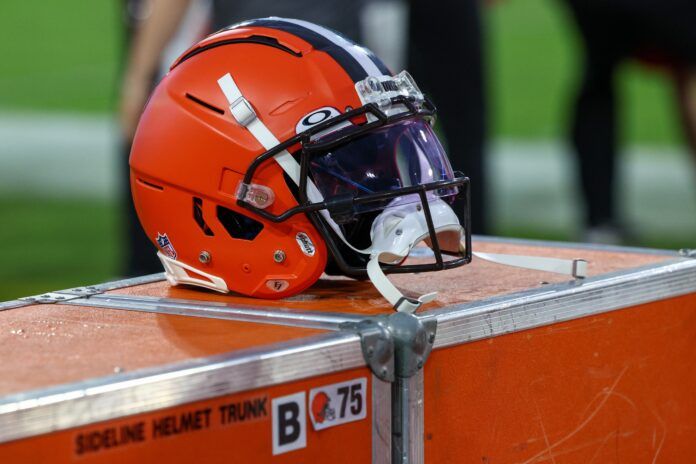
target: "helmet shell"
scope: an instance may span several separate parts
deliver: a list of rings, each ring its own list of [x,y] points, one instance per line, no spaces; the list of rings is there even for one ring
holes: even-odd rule
[[[269,221],[237,205],[236,191],[250,164],[265,150],[247,129],[236,122],[230,113],[228,103],[216,81],[229,72],[260,119],[280,141],[294,137],[299,121],[319,108],[330,107],[342,112],[361,105],[353,82],[343,68],[327,54],[295,35],[272,28],[250,26],[221,31],[201,41],[182,55],[155,89],[140,120],[130,155],[131,187],[136,210],[146,233],[157,247],[157,237],[167,236],[169,246],[162,250],[190,268],[186,271],[192,278],[204,278],[205,273],[223,279],[230,291],[261,298],[283,298],[300,292],[315,283],[325,269],[327,258],[325,240],[303,213],[278,223]],[[283,170],[274,160],[268,160],[257,169],[253,182],[271,188],[275,198],[266,211],[277,215],[297,205],[297,200],[288,185]]]

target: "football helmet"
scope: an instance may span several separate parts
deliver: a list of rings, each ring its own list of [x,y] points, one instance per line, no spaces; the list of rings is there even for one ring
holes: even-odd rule
[[[436,110],[406,71],[393,75],[373,53],[334,32],[311,23],[294,19],[266,18],[239,23],[207,37],[180,56],[156,88],[143,113],[134,140],[130,160],[132,196],[143,228],[156,246],[170,284],[186,284],[262,298],[283,298],[299,293],[315,283],[324,272],[368,279],[397,310],[412,311],[435,296],[405,297],[385,276],[390,273],[437,271],[464,265],[472,259],[467,207],[462,225],[450,205],[455,196],[463,196],[468,205],[469,179],[452,171],[448,158],[432,127]],[[424,242],[433,250],[433,259],[403,262],[416,244]]]

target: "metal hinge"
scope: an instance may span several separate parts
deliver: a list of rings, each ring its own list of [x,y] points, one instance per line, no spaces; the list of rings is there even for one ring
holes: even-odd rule
[[[420,318],[411,314],[399,312],[384,316],[376,316],[357,323],[347,323],[342,326],[342,330],[350,330],[356,332],[360,335],[363,355],[367,364],[375,375],[383,381],[393,382],[398,378],[409,378],[421,369],[425,363],[432,349],[436,334],[437,322],[435,318]]]
[[[104,293],[95,287],[89,286],[84,287],[78,287],[70,289],[53,292],[49,292],[38,295],[20,298],[19,300],[35,304],[49,304],[60,303],[99,294]]]
[[[679,250],[679,254],[684,257],[691,258],[696,258],[696,249],[692,249],[684,248]]]

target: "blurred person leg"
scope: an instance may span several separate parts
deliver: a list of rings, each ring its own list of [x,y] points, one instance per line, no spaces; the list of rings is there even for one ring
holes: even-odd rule
[[[621,4],[623,10],[631,12],[632,28],[637,31],[639,48],[662,67],[667,69],[674,84],[676,101],[686,142],[693,161],[695,180],[696,177],[696,3],[692,0],[612,0]]]
[[[580,184],[585,206],[585,218],[586,230],[584,240],[589,242],[616,243],[623,241],[623,232],[616,214],[616,175],[617,131],[615,79],[615,71],[621,60],[626,57],[632,41],[630,31],[621,28],[621,19],[609,5],[602,1],[568,0],[582,40],[583,53],[582,62],[582,72],[571,116],[570,140],[578,161]]]
[[[124,240],[125,250],[123,276],[128,277],[133,277],[164,271],[157,255],[157,251],[155,247],[146,235],[140,224],[133,202],[130,191],[128,158],[130,153],[130,143],[122,142],[120,165],[121,187],[121,202],[125,223],[123,229],[125,235]]]
[[[212,15],[213,26],[215,30],[223,28],[244,20],[274,16],[308,21],[337,31],[354,41],[362,43],[360,16],[363,7],[367,0],[225,0],[213,0]]]
[[[471,206],[472,232],[479,234],[487,233],[487,215],[486,182],[484,160],[486,129],[486,110],[482,40],[482,29],[479,0],[412,0],[410,4],[408,68],[423,91],[431,97],[438,109],[438,120],[447,142],[449,155],[454,169],[464,172],[471,180]],[[455,210],[462,220],[463,204],[455,204]]]
[[[696,167],[696,67],[678,71],[675,76],[678,103],[684,131],[695,167]]]
[[[696,3],[690,0],[567,0],[581,35],[584,54],[584,69],[573,115],[571,138],[579,163],[581,185],[586,207],[587,241],[608,242],[619,242],[625,239],[626,232],[617,220],[615,190],[617,139],[616,100],[614,79],[615,69],[622,60],[648,54],[673,65],[693,67],[696,61]],[[684,78],[679,86],[682,106],[682,114],[689,139],[693,148],[695,111],[687,105],[688,79]]]
[[[130,191],[130,177],[128,160],[130,153],[131,141],[129,137],[122,137],[119,146],[120,158],[119,156],[120,202],[124,222],[122,228],[124,247],[124,256],[122,266],[122,276],[129,277],[150,274],[162,271],[162,266],[156,254],[156,249],[146,235],[141,226],[134,207]],[[148,15],[146,0],[124,0],[124,41],[123,50],[127,52],[130,48],[137,24]],[[128,55],[124,53],[123,63]]]

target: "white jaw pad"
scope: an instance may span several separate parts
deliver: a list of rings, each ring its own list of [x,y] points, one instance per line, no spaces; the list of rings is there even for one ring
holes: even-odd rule
[[[424,240],[431,246],[427,222],[420,202],[386,208],[374,221],[371,230],[371,255],[378,257],[380,262],[388,264],[395,264],[404,259],[415,245]],[[438,198],[429,200],[429,208],[438,240],[441,249],[454,252],[458,251],[463,229],[456,215],[449,205],[442,200]]]
[[[374,220],[371,232],[372,244],[371,248],[372,252],[367,267],[368,276],[377,290],[393,305],[395,310],[412,313],[421,305],[435,299],[437,292],[431,292],[414,299],[406,297],[391,283],[380,267],[380,262],[388,264],[396,264],[406,258],[415,245],[424,239],[429,242],[429,232],[426,219],[420,202],[388,207]],[[459,251],[463,230],[455,213],[447,203],[438,198],[429,200],[429,206],[433,223],[441,249],[449,251]]]

